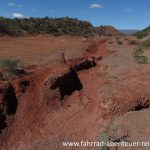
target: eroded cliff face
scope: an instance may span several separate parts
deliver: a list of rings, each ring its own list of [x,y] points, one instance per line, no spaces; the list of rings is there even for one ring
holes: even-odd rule
[[[1,150],[47,150],[51,149],[53,150],[70,149],[62,146],[62,141],[97,140],[101,134],[107,127],[110,124],[113,117],[135,110],[139,110],[149,108],[150,102],[150,76],[149,78],[150,69],[148,69],[148,64],[144,65],[136,64],[132,56],[132,47],[124,47],[127,49],[117,50],[115,49],[111,50],[107,48],[109,40],[101,40],[92,44],[80,58],[76,59],[67,59],[64,57],[63,61],[52,66],[43,68],[39,67],[34,67],[30,73],[20,78],[16,78],[11,81],[0,80],[0,128],[1,132],[0,143]],[[87,150],[89,148],[79,147],[75,149]],[[89,149],[95,149],[90,147]]]

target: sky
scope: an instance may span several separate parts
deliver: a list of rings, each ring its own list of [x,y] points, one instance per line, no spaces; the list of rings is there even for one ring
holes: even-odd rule
[[[12,18],[19,17],[17,18],[32,17],[46,17],[44,16],[53,17],[66,17],[66,16],[80,19],[90,21],[94,26],[107,25],[111,25],[117,28],[118,29],[143,29],[148,26],[150,25],[150,0],[0,0],[0,16],[6,17],[8,18]]]

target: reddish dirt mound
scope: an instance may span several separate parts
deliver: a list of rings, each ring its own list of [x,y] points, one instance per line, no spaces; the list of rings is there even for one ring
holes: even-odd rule
[[[111,26],[101,26],[99,27],[95,27],[96,33],[97,33],[100,35],[115,36],[119,36],[124,35],[118,31],[118,30]]]

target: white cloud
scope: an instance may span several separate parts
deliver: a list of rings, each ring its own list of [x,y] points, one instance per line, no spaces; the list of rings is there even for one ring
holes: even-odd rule
[[[125,8],[126,13],[127,12],[131,12],[133,10],[130,8]]]
[[[89,8],[93,9],[98,8],[103,8],[104,6],[100,4],[96,3],[92,3],[94,4],[91,4]]]
[[[19,13],[14,13],[13,12],[12,17],[17,18],[25,18],[25,16],[23,14]]]
[[[8,2],[8,6],[11,6],[9,7],[15,6],[15,3],[10,2],[9,4]]]
[[[8,3],[9,8],[10,7],[14,7],[14,6],[22,8],[24,6],[21,4],[16,4],[12,2]]]

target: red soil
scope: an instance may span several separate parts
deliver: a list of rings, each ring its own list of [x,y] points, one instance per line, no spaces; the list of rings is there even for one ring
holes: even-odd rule
[[[42,66],[38,66],[30,70],[25,70],[31,73],[22,78],[14,79],[11,83],[14,89],[18,103],[16,112],[14,114],[6,115],[6,122],[8,127],[2,130],[0,147],[3,150],[62,150],[66,148],[62,146],[62,141],[98,140],[99,136],[106,128],[110,122],[113,115],[119,115],[134,109],[139,104],[137,103],[149,104],[148,97],[149,99],[149,79],[148,75],[150,70],[146,70],[146,66],[142,68],[142,71],[139,71],[140,65],[135,64],[131,56],[131,47],[123,46],[127,50],[116,50],[114,55],[114,51],[107,49],[110,39],[92,39],[88,40],[84,39],[82,42],[78,39],[69,39],[67,38],[70,47],[70,41],[72,41],[73,45],[77,45],[77,41],[80,43],[75,52],[75,48],[65,51],[65,56],[60,49],[57,54],[54,52],[55,55],[62,53],[57,59],[57,63],[49,64],[49,60],[46,60]],[[2,98],[6,95],[8,87],[1,80],[0,85],[0,89],[3,91],[1,95],[1,101],[6,100]],[[30,62],[29,53],[27,57],[25,57],[24,62]],[[89,148],[79,147],[75,149],[82,150]],[[23,53],[28,51],[24,51],[20,53],[20,58],[23,57]],[[44,51],[43,56],[49,54]],[[62,47],[67,47],[67,42]],[[35,49],[35,44],[31,46]],[[71,53],[76,53],[76,55],[71,55]],[[143,97],[140,96],[143,91]],[[40,51],[37,55],[42,54]],[[8,105],[4,105],[7,109]],[[59,37],[58,40],[63,39]],[[55,37],[52,41],[57,39]],[[48,64],[46,67],[45,62]],[[125,59],[128,57],[128,61]],[[17,54],[16,50],[14,53]],[[89,147],[90,150],[93,148]]]

